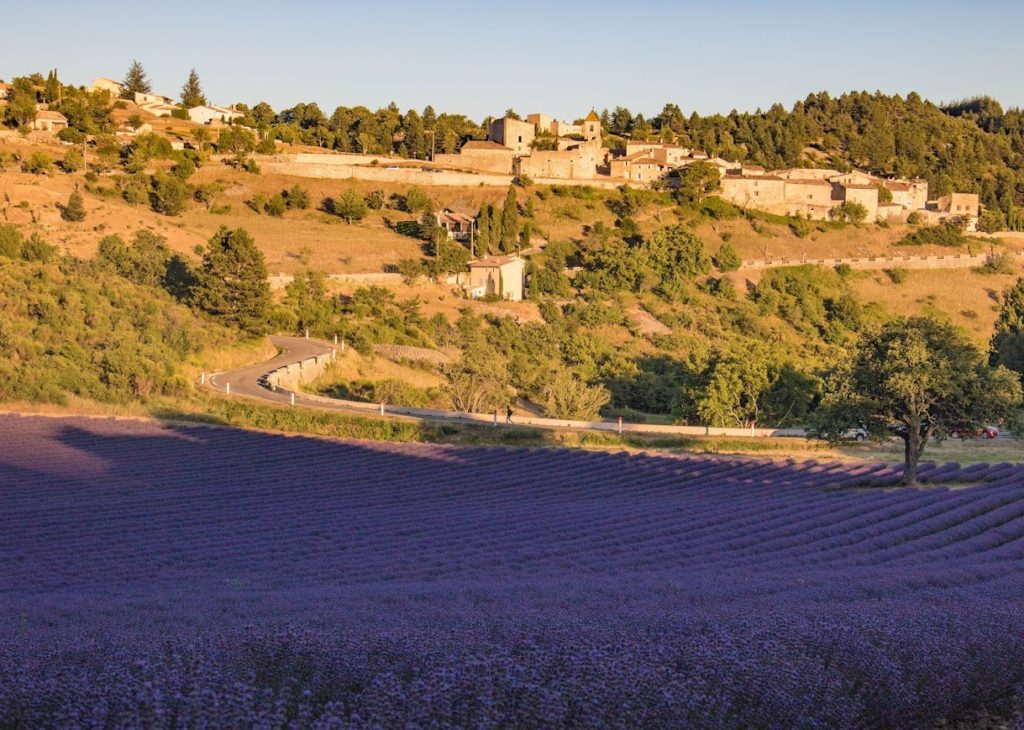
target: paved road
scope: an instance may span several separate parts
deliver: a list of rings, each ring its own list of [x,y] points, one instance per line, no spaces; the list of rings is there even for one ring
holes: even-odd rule
[[[206,379],[206,386],[221,393],[229,393],[233,397],[242,397],[280,404],[291,404],[292,392],[277,392],[259,383],[262,376],[275,369],[322,354],[329,354],[335,347],[317,340],[299,337],[271,336],[270,341],[281,351],[278,355],[267,361],[229,372],[211,374]],[[310,408],[361,416],[376,415],[377,406],[373,404],[348,405],[343,402],[329,403],[296,390],[294,394],[294,403],[296,407]],[[456,414],[446,415],[417,415],[399,414],[391,412],[386,417],[417,422],[444,422],[475,425],[481,425],[478,420],[460,417]]]
[[[226,392],[230,386],[230,394],[279,403],[290,403],[289,395],[272,391],[259,384],[259,379],[271,370],[321,354],[329,353],[333,347],[317,341],[298,337],[271,336],[270,340],[281,352],[270,360],[226,373],[216,373],[209,376],[206,384],[219,392]]]
[[[331,399],[282,388],[272,389],[263,378],[270,371],[321,355],[329,355],[336,347],[321,341],[296,337],[272,336],[269,340],[282,351],[271,360],[230,372],[213,374],[206,379],[206,387],[234,397],[241,397],[279,404],[293,403],[299,407],[366,416],[384,415],[388,417],[417,422],[468,424],[480,426],[497,425],[497,418],[487,414],[463,414],[449,411],[393,406],[387,406],[383,415],[376,404]],[[701,436],[706,435],[776,437],[804,436],[802,429],[758,429],[756,434],[747,429],[740,429],[631,423],[618,424],[606,421],[595,422],[521,416],[516,416],[514,425],[551,430],[578,430],[612,432],[616,431],[653,434]]]

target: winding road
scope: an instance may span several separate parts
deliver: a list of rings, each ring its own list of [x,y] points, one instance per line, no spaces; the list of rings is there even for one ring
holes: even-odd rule
[[[327,356],[345,357],[344,351],[326,342],[300,337],[270,336],[271,343],[281,351],[270,360],[228,372],[204,375],[202,385],[221,394],[277,404],[357,415],[396,418],[408,421],[492,426],[505,425],[503,417],[500,421],[494,414],[467,413],[333,399],[286,388],[276,382],[271,374],[276,371]],[[802,437],[806,435],[803,429],[757,429],[667,425],[605,421],[585,421],[521,416],[517,415],[512,425],[551,430],[572,430],[693,436],[770,437]]]

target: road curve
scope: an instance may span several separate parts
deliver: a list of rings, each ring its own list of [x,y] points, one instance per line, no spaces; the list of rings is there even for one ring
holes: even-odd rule
[[[203,385],[222,394],[280,404],[291,404],[294,395],[294,406],[364,416],[378,416],[375,404],[350,405],[343,401],[330,402],[326,399],[308,395],[298,390],[290,391],[282,388],[272,389],[261,382],[264,376],[274,370],[320,355],[326,355],[339,348],[325,342],[301,337],[285,336],[270,336],[269,341],[281,351],[272,359],[236,370],[206,375]],[[385,417],[418,422],[444,422],[475,425],[481,425],[478,420],[461,417],[457,414],[443,415],[417,415],[388,412]]]
[[[280,351],[278,355],[267,361],[236,370],[204,376],[203,386],[223,394],[277,404],[291,404],[298,407],[372,417],[384,416],[408,421],[493,426],[499,426],[498,414],[466,414],[450,411],[375,404],[326,398],[270,384],[266,377],[270,372],[321,356],[329,356],[338,348],[326,342],[301,337],[271,336],[270,340]],[[806,435],[803,429],[750,429],[593,421],[580,421],[522,416],[516,416],[513,425],[548,430],[569,430],[692,436],[714,436],[801,437]],[[343,356],[340,350],[334,355]]]

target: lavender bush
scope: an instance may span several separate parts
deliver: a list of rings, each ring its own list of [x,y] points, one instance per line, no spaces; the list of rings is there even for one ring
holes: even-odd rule
[[[166,428],[146,423],[0,416],[0,727],[516,727],[915,728],[992,716],[1013,718],[1024,681],[1024,470],[1018,465],[924,465],[920,476],[933,489],[894,490],[900,471],[890,466],[695,456],[685,458],[550,450],[466,448],[331,441],[199,427]]]

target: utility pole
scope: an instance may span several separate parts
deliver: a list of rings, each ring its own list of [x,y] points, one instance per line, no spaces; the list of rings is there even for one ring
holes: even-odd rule
[[[436,134],[435,130],[425,130],[425,133],[430,134],[431,138],[430,161],[433,162],[435,153],[435,144]]]

